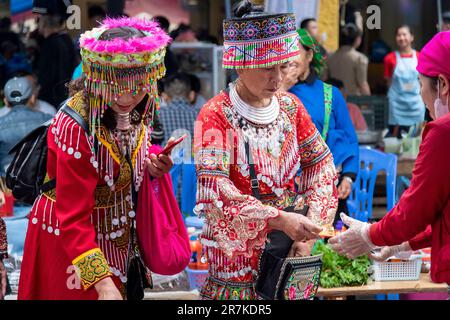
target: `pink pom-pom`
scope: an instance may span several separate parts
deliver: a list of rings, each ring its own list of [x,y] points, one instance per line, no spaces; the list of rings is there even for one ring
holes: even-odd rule
[[[92,38],[81,37],[80,44],[81,47],[91,51],[99,53],[122,54],[128,54],[155,51],[167,46],[170,43],[171,39],[159,26],[157,22],[151,20],[134,18],[123,17],[121,18],[106,18],[102,23],[101,27],[106,27],[107,29],[123,27],[131,27],[150,33],[151,35],[145,37],[126,40],[119,38],[111,40],[99,40]]]

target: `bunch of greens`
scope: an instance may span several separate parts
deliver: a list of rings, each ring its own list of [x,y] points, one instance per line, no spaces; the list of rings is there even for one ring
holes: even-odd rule
[[[367,256],[362,256],[352,260],[340,255],[334,251],[326,244],[322,240],[318,240],[313,249],[312,254],[323,254],[323,263],[320,281],[320,285],[325,288],[339,287],[344,286],[355,286],[367,284],[367,281],[369,277],[368,273],[368,269],[371,263]]]

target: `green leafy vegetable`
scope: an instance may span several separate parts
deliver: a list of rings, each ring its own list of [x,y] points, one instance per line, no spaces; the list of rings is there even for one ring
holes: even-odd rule
[[[312,252],[314,255],[322,253],[323,255],[323,263],[320,280],[320,285],[325,288],[339,287],[344,286],[355,286],[367,284],[367,281],[369,277],[368,272],[368,268],[371,264],[369,258],[366,256],[362,256],[352,260],[340,255],[331,249],[331,247],[326,244],[321,240],[318,240],[315,245]]]

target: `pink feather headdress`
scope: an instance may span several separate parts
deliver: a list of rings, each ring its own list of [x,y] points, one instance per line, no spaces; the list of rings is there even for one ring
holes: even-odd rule
[[[140,91],[146,91],[149,97],[143,121],[149,122],[153,120],[153,116],[158,107],[158,99],[157,80],[164,76],[166,70],[164,64],[165,49],[171,39],[160,27],[157,22],[151,20],[123,17],[121,18],[106,18],[99,27],[83,33],[80,38],[80,43],[83,71],[85,75],[85,89],[89,97],[89,117],[91,138],[94,139],[95,133],[101,125],[101,119],[105,110],[125,92],[136,94]],[[100,40],[101,36],[106,30],[127,27],[139,30],[145,36],[126,39],[118,38],[110,40]]]
[[[171,39],[159,26],[157,22],[150,20],[124,17],[119,19],[106,18],[102,23],[100,27],[84,33],[80,38],[80,47],[84,50],[99,54],[120,54],[124,55],[140,53],[150,53],[155,52],[167,46],[171,40]],[[119,38],[111,40],[97,40],[105,30],[121,27],[130,27],[141,31],[147,36],[140,38],[134,38],[127,40]]]

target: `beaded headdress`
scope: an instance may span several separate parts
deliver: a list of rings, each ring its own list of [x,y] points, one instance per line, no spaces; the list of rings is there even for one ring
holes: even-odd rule
[[[89,97],[89,115],[90,135],[93,139],[96,130],[100,125],[102,116],[107,108],[125,92],[136,94],[141,90],[146,91],[149,97],[144,113],[144,117],[150,116],[158,107],[158,101],[157,80],[164,76],[165,72],[164,59],[165,49],[171,39],[159,26],[157,22],[150,20],[124,17],[115,19],[111,18],[105,19],[100,26],[82,34],[80,40],[83,72],[86,76],[85,89]],[[144,37],[135,37],[127,39],[117,38],[110,40],[102,40],[101,36],[107,30],[121,27],[138,29]]]
[[[264,15],[248,17],[227,19],[223,21],[224,38],[223,61],[223,68],[231,69],[254,68],[264,68],[296,59],[300,53],[299,47],[298,36],[294,14],[289,14]]]

